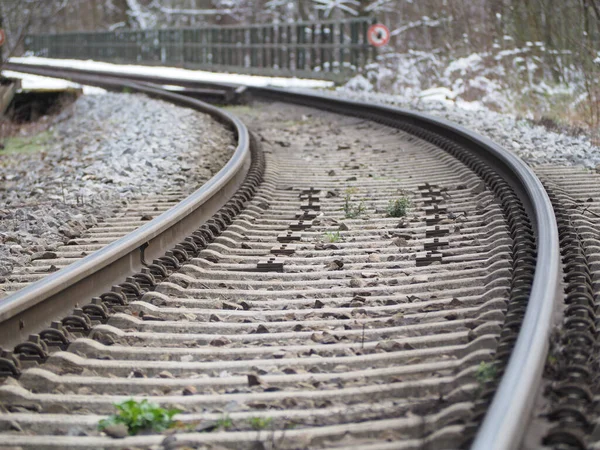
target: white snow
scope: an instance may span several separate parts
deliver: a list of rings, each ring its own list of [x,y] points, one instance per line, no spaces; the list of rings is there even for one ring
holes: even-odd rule
[[[79,69],[130,74],[158,76],[177,78],[188,80],[227,83],[255,86],[296,87],[307,88],[321,88],[333,86],[333,82],[321,80],[261,76],[227,73],[217,73],[205,71],[185,69],[173,67],[130,65],[123,65],[87,60],[56,59],[28,56],[24,57],[12,57],[9,62],[37,65],[50,65],[60,67],[66,67]]]
[[[40,91],[51,91],[72,88],[82,88],[85,95],[94,95],[106,93],[105,90],[97,87],[82,85],[64,80],[17,72],[3,70],[2,74],[9,78],[16,78],[21,79],[21,91],[35,90]]]
[[[452,105],[457,95],[457,93],[447,88],[443,87],[436,87],[421,91],[418,96],[418,99],[423,102],[428,102],[433,101],[442,103],[448,105]]]
[[[127,5],[129,8],[129,15],[133,17],[138,23],[141,29],[145,29],[149,27],[146,20],[145,15],[140,6],[137,0],[126,0]]]
[[[448,78],[456,72],[459,72],[461,76],[466,75],[468,71],[474,71],[480,68],[483,61],[482,57],[478,54],[474,53],[466,57],[460,58],[453,61],[448,65],[444,72],[444,76]]]

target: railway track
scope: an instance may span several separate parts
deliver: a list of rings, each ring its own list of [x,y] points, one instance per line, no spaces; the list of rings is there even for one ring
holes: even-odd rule
[[[0,298],[24,288],[33,282],[43,279],[50,273],[60,270],[115,241],[142,226],[149,221],[165,212],[186,198],[191,190],[184,186],[175,186],[160,194],[145,198],[143,197],[133,199],[121,210],[117,208],[115,214],[67,241],[64,245],[57,246],[53,251],[40,252],[34,260],[28,265],[17,267],[0,283]],[[207,166],[215,174],[219,168],[216,162],[212,162]],[[180,179],[177,184],[181,184]]]
[[[558,282],[558,243],[552,207],[540,183],[519,160],[485,140],[443,121],[400,110],[266,88],[253,88],[250,93],[259,100],[252,108],[233,109],[242,119],[147,84],[69,71],[71,79],[117,88],[121,84],[210,112],[231,126],[240,140],[233,159],[196,197],[123,239],[0,302],[4,371],[11,376],[0,388],[2,442],[7,445],[38,448],[175,448],[221,446],[228,448],[517,448],[524,437],[544,367]],[[177,432],[113,438],[97,430],[98,421],[114,411],[113,404],[134,397],[181,410]],[[27,70],[60,77],[61,71],[37,67]],[[89,272],[99,272],[103,283],[87,283]],[[126,260],[115,270],[110,259]],[[224,175],[233,181],[223,193]],[[57,297],[62,301],[61,311],[53,311]],[[552,427],[556,438],[565,424]],[[5,343],[18,344],[13,354]],[[256,134],[249,140],[246,126]]]

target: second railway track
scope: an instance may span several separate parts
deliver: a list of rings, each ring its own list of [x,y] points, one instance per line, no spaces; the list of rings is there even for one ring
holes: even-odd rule
[[[518,398],[519,391],[535,389],[541,374],[556,292],[558,265],[552,212],[539,183],[524,165],[484,140],[436,120],[386,108],[257,88],[254,94],[265,101],[235,111],[254,133],[252,163],[242,190],[176,250],[54,327],[69,331],[63,343],[60,332],[45,335],[52,348],[36,356],[37,336],[16,355],[4,352],[8,368],[14,355],[23,359],[17,379],[0,386],[2,441],[8,445],[39,448],[199,447],[212,444],[232,448],[461,448],[512,448],[521,441],[534,396]],[[171,435],[154,434],[113,439],[97,431],[98,421],[115,410],[111,404],[133,397],[180,409],[181,430]],[[409,204],[406,215],[397,210]]]

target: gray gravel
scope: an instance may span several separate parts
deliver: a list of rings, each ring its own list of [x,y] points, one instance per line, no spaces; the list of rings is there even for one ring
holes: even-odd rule
[[[56,117],[50,131],[52,136],[39,152],[0,155],[0,276],[10,273],[14,267],[26,264],[33,253],[53,250],[103,219],[112,216],[134,199],[173,189],[191,192],[211,177],[232,156],[235,146],[233,133],[207,115],[139,95],[109,93],[104,95],[80,97],[73,105]]]
[[[381,103],[424,112],[447,119],[479,133],[493,140],[505,148],[514,152],[530,165],[551,164],[594,168],[600,164],[600,149],[592,144],[586,136],[572,136],[551,131],[542,126],[536,126],[525,120],[519,119],[511,115],[498,113],[484,109],[470,110],[435,101],[431,101],[408,104],[400,98],[391,95],[368,92],[353,91],[347,88],[341,88],[330,94],[349,99]]]

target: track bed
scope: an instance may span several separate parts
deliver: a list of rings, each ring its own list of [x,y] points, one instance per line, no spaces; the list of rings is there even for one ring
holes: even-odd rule
[[[20,379],[0,386],[2,441],[10,445],[40,448],[188,446],[216,444],[230,448],[389,448],[458,447],[472,433],[473,415],[487,381],[480,370],[495,357],[510,295],[513,242],[502,204],[477,174],[440,148],[401,131],[363,120],[290,105],[259,103],[248,111],[237,111],[259,137],[266,159],[265,179],[243,211],[207,248],[148,292],[115,309],[105,324],[95,323],[91,332],[74,340],[66,351],[54,352],[44,364],[23,371]],[[114,439],[96,431],[98,420],[114,411],[112,404],[134,396],[184,411],[176,417],[186,426],[172,436],[152,435]],[[389,202],[403,198],[411,202],[403,217],[388,217]],[[220,426],[226,416],[230,426]]]

